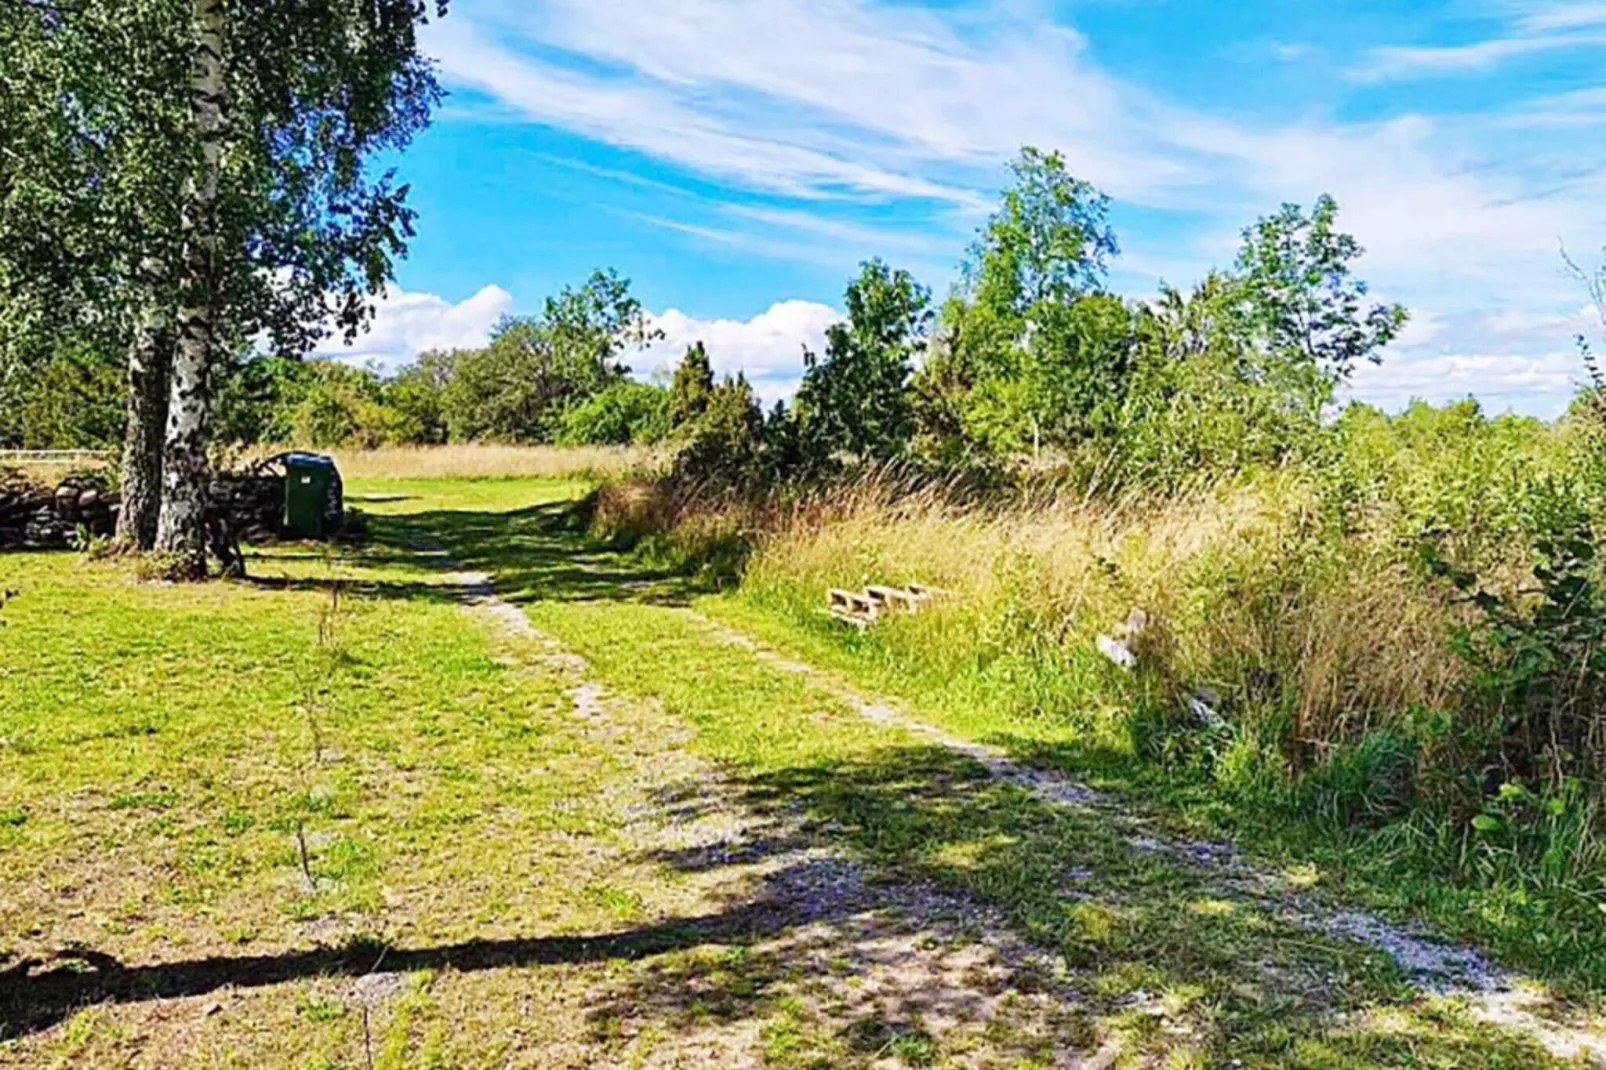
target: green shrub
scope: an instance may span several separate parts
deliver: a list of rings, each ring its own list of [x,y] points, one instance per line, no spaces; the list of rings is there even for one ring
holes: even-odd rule
[[[662,441],[669,433],[668,392],[660,386],[624,379],[611,384],[590,397],[566,409],[558,423],[557,441],[564,445],[649,445]]]

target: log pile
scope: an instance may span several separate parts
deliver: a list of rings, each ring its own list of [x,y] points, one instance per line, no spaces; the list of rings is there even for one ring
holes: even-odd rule
[[[209,519],[225,519],[234,539],[250,543],[264,543],[280,539],[284,533],[282,525],[285,505],[285,481],[283,475],[251,471],[241,474],[225,474],[214,479],[210,489]]]

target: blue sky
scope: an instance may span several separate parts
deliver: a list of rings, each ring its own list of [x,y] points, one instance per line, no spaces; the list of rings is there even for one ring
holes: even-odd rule
[[[1345,224],[1369,250],[1360,270],[1378,294],[1413,308],[1414,323],[1384,365],[1359,377],[1355,393],[1388,406],[1476,394],[1493,410],[1556,413],[1579,375],[1571,337],[1593,325],[1582,289],[1561,270],[1561,247],[1592,264],[1606,240],[1606,0],[1455,0],[1451,3],[1127,0],[888,3],[881,0],[459,0],[425,38],[452,96],[401,164],[421,214],[419,235],[360,357],[392,365],[424,347],[478,343],[501,314],[535,309],[543,296],[603,265],[622,270],[670,338],[635,363],[645,373],[704,337],[719,368],[747,370],[769,397],[785,394],[801,370],[801,345],[818,343],[859,260],[879,254],[943,293],[1006,175],[1004,164],[1025,143],[1063,151],[1073,171],[1111,193],[1123,250],[1110,284],[1129,297],[1153,295],[1161,279],[1182,287],[1231,260],[1241,227],[1285,201],[1335,195]]]

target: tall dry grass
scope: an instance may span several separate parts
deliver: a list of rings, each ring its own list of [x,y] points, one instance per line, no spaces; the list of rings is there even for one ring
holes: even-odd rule
[[[1109,634],[1137,607],[1150,615],[1145,658],[1177,704],[1202,686],[1216,691],[1229,711],[1273,711],[1284,720],[1290,759],[1296,763],[1395,722],[1414,708],[1444,708],[1464,686],[1468,668],[1451,648],[1449,623],[1465,610],[1403,559],[1398,543],[1383,533],[1356,532],[1337,537],[1323,521],[1310,486],[1291,476],[1162,499],[1138,496],[1115,502],[1045,491],[986,504],[943,487],[912,489],[894,477],[870,478],[804,499],[736,504],[710,501],[640,479],[610,486],[597,500],[597,524],[607,531],[666,532],[692,554],[696,544],[739,535],[755,544],[742,582],[753,591],[803,608],[822,605],[827,588],[919,582],[948,589],[956,595],[937,613],[888,633],[884,641],[923,661],[962,667],[1000,656],[1050,664],[1088,657],[1099,634]]]
[[[653,467],[660,459],[654,450],[634,447],[573,447],[476,444],[329,450],[346,478],[423,479],[482,479],[582,477],[606,478]],[[263,456],[279,450],[262,450]]]

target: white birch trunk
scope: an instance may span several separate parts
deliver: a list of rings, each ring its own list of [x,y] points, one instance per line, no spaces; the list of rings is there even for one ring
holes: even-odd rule
[[[196,37],[190,112],[201,151],[201,172],[186,179],[183,192],[184,242],[180,283],[181,302],[163,461],[163,489],[155,549],[178,557],[179,571],[197,579],[206,574],[205,522],[210,472],[207,454],[211,408],[211,375],[217,343],[218,238],[216,209],[227,106],[224,58],[226,19],[225,0],[192,0]]]

